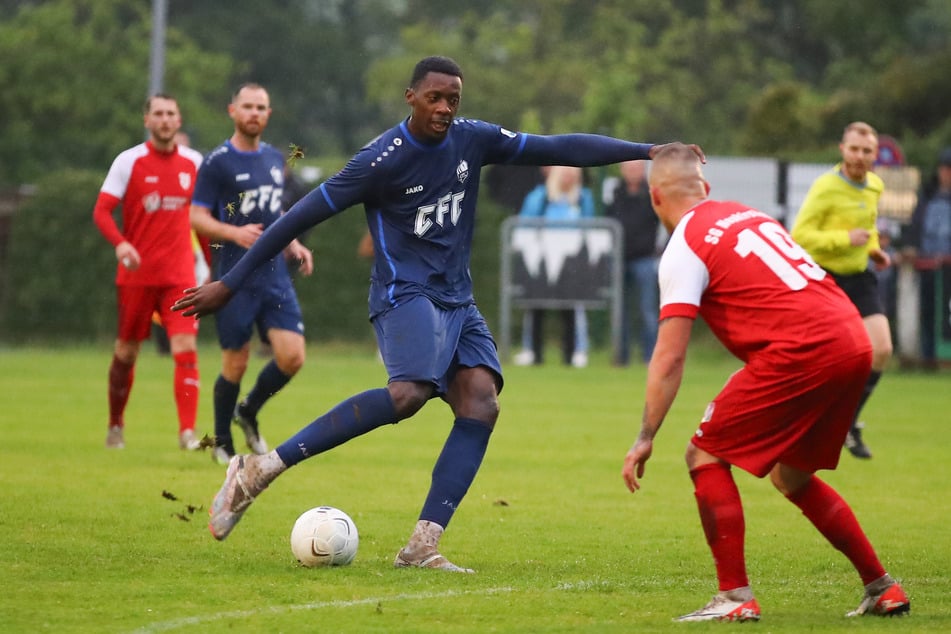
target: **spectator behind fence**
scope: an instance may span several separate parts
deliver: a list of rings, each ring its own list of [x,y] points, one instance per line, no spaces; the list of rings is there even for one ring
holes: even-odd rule
[[[945,314],[939,304],[944,296],[942,287],[938,284],[939,280],[944,281],[941,269],[951,262],[951,146],[941,151],[934,176],[924,187],[912,218],[909,241],[913,251],[915,269],[919,272],[920,306],[920,340],[922,361],[926,367],[934,368],[937,364],[938,323],[935,316]]]
[[[594,217],[595,213],[593,194],[589,188],[582,185],[583,175],[581,168],[565,166],[552,166],[548,171],[545,183],[537,186],[526,197],[520,212],[522,218],[539,218],[555,223]],[[587,367],[589,346],[587,317],[583,306],[558,310],[562,323],[562,355],[564,364],[579,367]],[[522,349],[514,359],[516,365],[541,365],[544,361],[544,309],[529,309],[523,322]]]
[[[623,366],[629,365],[634,321],[632,305],[636,304],[638,329],[641,357],[644,362],[649,362],[656,341],[658,324],[658,285],[657,278],[659,221],[651,205],[646,178],[647,161],[628,161],[619,165],[621,178],[606,205],[606,216],[616,218],[622,225],[624,250],[623,255],[624,281],[622,304],[622,324],[620,348],[615,351],[614,365]]]

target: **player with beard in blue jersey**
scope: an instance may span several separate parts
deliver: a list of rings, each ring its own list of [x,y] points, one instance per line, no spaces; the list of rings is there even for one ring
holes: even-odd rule
[[[302,273],[309,276],[313,268],[312,252],[296,240],[291,240],[282,256],[276,253],[256,265],[245,277],[243,286],[216,316],[217,333],[222,354],[222,370],[216,380],[213,392],[215,443],[212,459],[226,465],[235,454],[231,431],[232,422],[243,430],[249,448],[256,454],[267,454],[268,448],[259,428],[258,413],[268,399],[284,387],[304,364],[305,344],[301,311],[284,256],[297,262]],[[190,213],[192,227],[215,244],[214,277],[219,279],[231,270],[267,227],[276,221],[284,211],[282,199],[285,169],[284,157],[277,149],[260,140],[271,113],[269,95],[261,85],[251,83],[240,86],[234,94],[227,110],[234,123],[234,134],[206,156],[198,172]],[[261,369],[253,386],[244,399],[238,402],[241,381],[248,366],[250,343],[255,325],[273,349],[273,359]]]
[[[387,387],[369,390],[343,401],[266,455],[236,456],[230,463],[223,485],[212,503],[209,529],[218,540],[226,538],[255,497],[287,468],[381,426],[396,423],[415,414],[429,399],[438,396],[450,404],[455,420],[432,472],[431,486],[412,536],[396,557],[394,565],[471,572],[452,563],[439,553],[438,541],[478,472],[499,412],[498,395],[504,383],[495,343],[473,299],[469,263],[481,168],[490,163],[593,166],[651,157],[661,146],[633,143],[598,135],[578,134],[543,136],[518,133],[483,121],[455,118],[460,102],[463,82],[461,68],[447,57],[427,57],[417,64],[404,97],[412,115],[368,144],[337,174],[309,193],[267,230],[235,267],[218,282],[187,290],[173,308],[198,317],[215,312],[246,284],[248,274],[309,228],[358,203],[363,203],[375,253],[369,302],[370,316],[389,377]],[[691,146],[702,160],[700,147]]]

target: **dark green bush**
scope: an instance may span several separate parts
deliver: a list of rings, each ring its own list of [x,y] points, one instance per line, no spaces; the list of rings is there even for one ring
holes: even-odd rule
[[[6,261],[2,266],[4,295],[0,312],[0,343],[72,341],[111,341],[115,336],[116,312],[114,251],[92,222],[92,211],[104,173],[79,170],[57,171],[36,184],[36,192],[14,215]],[[363,209],[352,208],[312,230],[302,239],[315,253],[315,274],[309,278],[297,276],[295,281],[304,316],[308,341],[373,341],[373,333],[367,317],[367,296],[371,263],[356,256],[357,244],[366,230]],[[483,196],[473,247],[472,268],[477,301],[490,324],[497,322],[499,227],[504,213]],[[214,341],[214,318],[208,318],[201,329],[201,339]]]
[[[90,171],[69,169],[51,173],[37,184],[35,194],[26,200],[13,217],[5,265],[4,302],[0,310],[1,338],[6,342],[95,340],[114,336],[116,314],[114,285],[115,261],[112,248],[99,232],[92,221],[92,210],[105,174]]]

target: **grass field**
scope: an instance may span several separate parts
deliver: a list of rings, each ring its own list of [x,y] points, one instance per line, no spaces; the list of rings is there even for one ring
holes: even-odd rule
[[[706,403],[737,365],[732,359],[704,348],[691,353],[681,394],[658,439],[641,491],[631,496],[620,479],[620,466],[639,425],[645,369],[616,369],[596,355],[589,369],[507,367],[501,417],[482,469],[443,540],[441,549],[450,559],[478,570],[474,576],[392,568],[392,559],[411,531],[427,488],[430,471],[452,419],[446,405],[435,400],[412,420],[378,430],[292,469],[261,496],[227,542],[216,543],[206,531],[207,507],[224,474],[206,455],[180,452],[171,389],[171,361],[145,348],[127,413],[126,450],[105,450],[107,346],[102,348],[0,349],[0,482],[0,632],[640,632],[721,631],[727,624],[676,624],[670,618],[702,606],[716,590],[713,566],[703,538],[681,453]],[[862,589],[856,573],[768,483],[741,473],[737,476],[747,514],[747,556],[752,582],[763,611],[760,632],[951,632],[951,507],[948,503],[950,377],[896,372],[887,373],[868,408],[866,437],[876,457],[862,462],[845,455],[837,471],[823,474],[850,502],[890,572],[902,580],[914,603],[911,616],[901,620],[843,618],[858,604]],[[273,446],[347,395],[384,383],[385,375],[372,349],[309,347],[306,368],[262,413],[263,431]],[[287,535],[300,512],[323,503],[339,507],[353,516],[362,537],[353,565],[334,569],[301,569],[290,554]],[[211,389],[218,367],[217,350],[202,348],[201,431],[211,428]],[[255,358],[249,378],[263,362]]]

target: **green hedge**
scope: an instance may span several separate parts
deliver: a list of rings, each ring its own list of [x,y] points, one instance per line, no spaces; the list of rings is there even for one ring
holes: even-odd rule
[[[96,340],[113,336],[116,316],[114,287],[115,261],[113,250],[100,234],[92,221],[92,211],[104,173],[70,169],[52,173],[37,184],[35,193],[18,209],[13,218],[6,259],[0,337],[5,342]]]
[[[36,193],[14,215],[6,262],[2,264],[4,294],[0,308],[0,342],[8,344],[66,341],[109,341],[114,338],[116,318],[113,251],[92,222],[92,211],[104,173],[79,170],[67,170],[53,173],[37,184]],[[315,253],[315,274],[309,278],[297,277],[296,283],[304,314],[307,338],[311,341],[373,341],[373,334],[367,318],[367,297],[370,263],[356,256],[357,245],[366,229],[363,209],[352,208],[310,231],[303,240]],[[472,269],[479,305],[491,325],[498,317],[499,228],[504,212],[483,195],[473,248]],[[213,319],[201,327],[201,339],[214,340]]]

